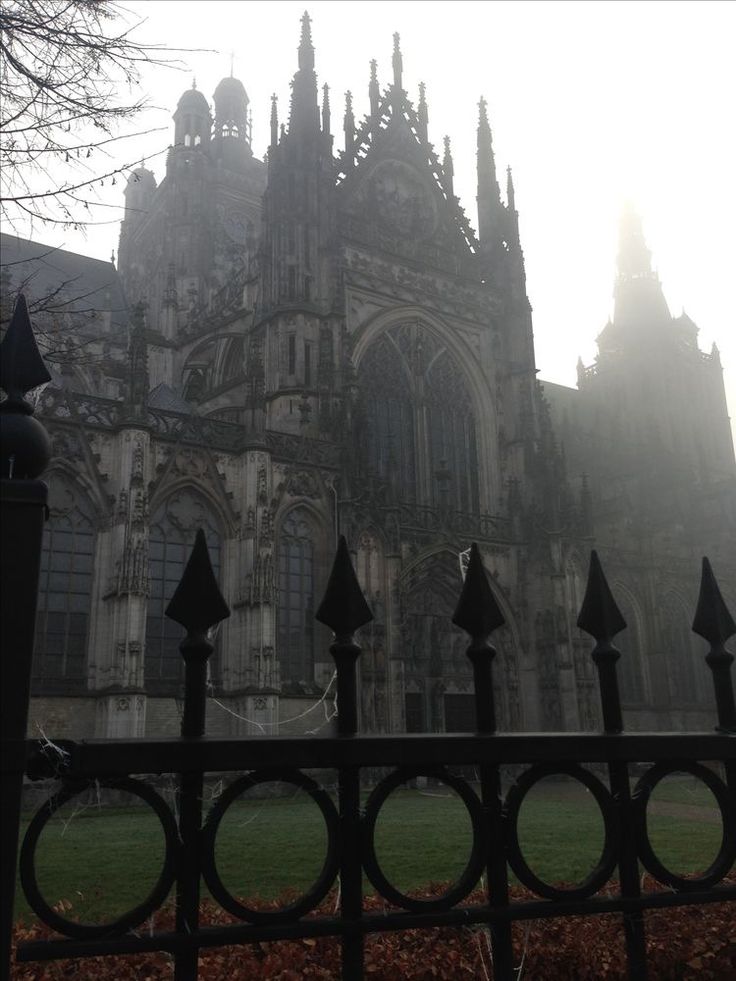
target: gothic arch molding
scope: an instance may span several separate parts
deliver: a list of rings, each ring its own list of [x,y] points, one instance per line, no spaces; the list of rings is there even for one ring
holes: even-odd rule
[[[98,480],[93,480],[85,470],[63,458],[57,457],[52,459],[44,476],[45,481],[51,489],[56,475],[80,489],[82,495],[94,516],[95,523],[98,528],[104,525],[110,514],[110,497],[101,490]]]
[[[288,502],[281,505],[275,517],[275,535],[278,540],[285,522],[292,511],[297,510],[306,512],[312,524],[314,532],[324,542],[328,541],[331,534],[332,521],[326,510],[317,505],[314,501],[304,497],[288,498]]]
[[[223,539],[231,537],[235,534],[235,521],[229,510],[225,508],[219,498],[206,483],[187,477],[183,477],[167,481],[163,486],[157,487],[150,501],[150,514],[154,514],[173,496],[183,490],[189,490],[204,500],[216,516]]]
[[[165,464],[159,466],[157,479],[149,485],[150,503],[150,510],[152,514],[168,496],[184,486],[189,485],[206,498],[218,514],[224,537],[230,538],[236,536],[240,516],[234,507],[231,495],[226,492],[224,479],[218,470],[212,453],[206,448],[196,450],[178,443],[168,453]]]
[[[450,324],[434,312],[422,306],[413,304],[393,307],[378,313],[364,324],[353,338],[353,363],[357,373],[367,352],[380,336],[391,329],[407,322],[421,324],[444,346],[455,361],[467,384],[476,423],[476,430],[481,509],[495,511],[501,498],[501,490],[492,461],[498,459],[497,430],[497,417],[494,401],[478,358]],[[493,502],[492,507],[483,506],[489,501]]]

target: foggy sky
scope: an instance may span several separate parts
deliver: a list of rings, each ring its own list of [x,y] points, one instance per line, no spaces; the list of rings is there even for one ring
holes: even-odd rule
[[[708,352],[714,339],[721,350],[732,419],[736,416],[736,329],[733,296],[736,244],[736,128],[734,124],[736,4],[729,2],[455,2],[318,2],[309,3],[319,85],[330,84],[335,149],[342,147],[342,111],[345,89],[351,89],[358,120],[368,111],[369,60],[376,57],[382,87],[391,81],[392,33],[400,31],[404,66],[403,85],[415,101],[420,80],[427,84],[430,140],[439,148],[446,133],[452,138],[456,191],[475,228],[475,138],[478,99],[482,93],[488,101],[499,178],[503,189],[507,163],[513,168],[530,300],[533,306],[537,362],[541,377],[574,386],[576,358],[593,363],[596,337],[612,311],[618,217],[624,200],[631,199],[642,217],[645,233],[673,315],[684,308],[701,329],[700,346]],[[167,129],[137,142],[127,141],[115,151],[123,164],[145,155],[158,180],[164,176],[165,149],[174,135],[169,116],[193,77],[208,99],[234,59],[234,74],[243,81],[252,103],[254,152],[261,157],[267,145],[271,92],[278,94],[281,120],[286,118],[304,2],[164,2],[127,2],[126,7],[147,20],[137,37],[173,47],[216,49],[181,54],[187,68],[181,72],[153,69],[144,73],[144,84],[155,107],[139,126],[162,125]],[[117,206],[94,215],[103,222],[82,233],[37,226],[32,238],[104,259],[117,247],[123,182],[115,186],[98,189],[102,199]]]

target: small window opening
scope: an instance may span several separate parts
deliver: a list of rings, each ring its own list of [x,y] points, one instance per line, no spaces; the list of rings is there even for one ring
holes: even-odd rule
[[[304,346],[304,383],[307,387],[311,385],[311,343],[305,341]]]
[[[288,371],[289,375],[294,375],[296,372],[296,338],[294,334],[288,336]]]

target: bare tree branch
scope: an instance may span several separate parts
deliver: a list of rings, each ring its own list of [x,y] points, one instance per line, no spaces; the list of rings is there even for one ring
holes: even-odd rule
[[[149,103],[139,90],[141,69],[148,65],[184,67],[164,46],[140,43],[132,35],[141,22],[131,22],[129,12],[114,0],[4,0],[0,6],[0,83],[3,93],[0,111],[0,216],[15,229],[29,219],[80,227],[89,221],[92,208],[98,203],[92,191],[95,184],[132,168],[137,161],[126,160],[122,165],[100,160],[100,153],[110,158],[109,145],[132,136],[157,132],[149,128],[140,134],[118,133],[118,125],[135,117]]]

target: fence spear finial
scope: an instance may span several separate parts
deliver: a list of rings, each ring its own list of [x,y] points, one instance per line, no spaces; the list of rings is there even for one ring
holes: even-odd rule
[[[180,581],[165,611],[167,617],[179,623],[191,634],[203,634],[213,626],[230,616],[230,610],[220,591],[212,566],[204,533],[201,528],[196,532],[195,543]]]
[[[221,593],[214,574],[204,533],[201,528],[196,532],[195,543],[179,583],[165,611],[167,617],[181,624],[188,631],[179,648],[185,663],[184,696],[184,706],[181,725],[181,736],[188,738],[199,738],[204,735],[205,729],[207,678],[207,662],[215,648],[206,635],[209,629],[230,616],[230,610]]]
[[[0,346],[0,385],[8,397],[0,404],[1,450],[0,476],[8,478],[24,479],[36,477],[42,473],[51,456],[51,444],[45,429],[38,421],[32,418],[33,407],[24,397],[28,391],[51,380],[35,341],[25,298],[21,293],[17,299],[11,321]]]
[[[336,665],[338,714],[337,719],[338,735],[349,736],[357,732],[358,720],[356,663],[362,649],[354,640],[354,632],[373,618],[357,579],[351,560],[345,537],[341,535],[324,597],[315,615],[316,619],[333,630],[335,637],[330,649]]]
[[[466,653],[473,667],[477,731],[485,733],[496,732],[496,719],[491,664],[497,652],[487,639],[493,631],[504,624],[505,620],[488,581],[477,544],[473,542],[471,546],[467,570],[458,603],[451,621],[468,633],[471,639]]]
[[[577,621],[578,627],[599,641],[606,639],[610,641],[628,626],[618,607],[612,594],[596,551],[592,549],[586,592]]]
[[[323,599],[315,615],[316,619],[332,629],[337,637],[352,635],[357,629],[370,621],[373,617],[357,579],[351,560],[345,537],[341,534],[332,568]]]
[[[692,630],[712,645],[723,644],[736,632],[736,624],[723,598],[708,558],[704,557],[702,561],[702,573],[698,603],[692,626]]]
[[[693,631],[704,638],[711,647],[705,659],[712,673],[718,719],[717,730],[736,734],[736,702],[731,672],[734,656],[724,645],[736,631],[736,624],[723,598],[708,558],[704,557],[702,563],[702,575],[698,603],[692,627]],[[736,787],[736,764],[729,764],[727,771],[729,783]]]
[[[591,655],[598,671],[604,730],[609,733],[623,732],[623,721],[616,666],[621,653],[612,643],[614,637],[626,628],[627,624],[615,601],[605,576],[596,551],[592,549],[586,592],[577,622],[578,627],[597,640]]]
[[[496,629],[504,624],[505,620],[489,584],[477,544],[475,542],[471,544],[468,566],[462,590],[451,621],[468,633],[473,639],[486,638]]]

